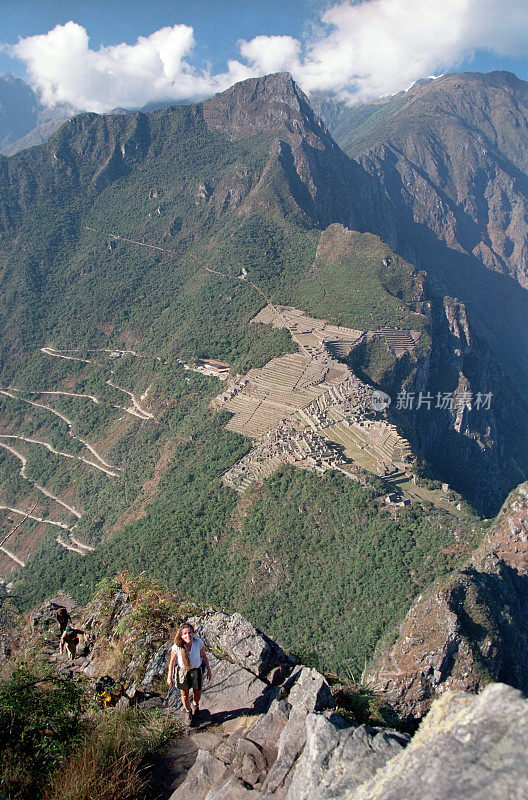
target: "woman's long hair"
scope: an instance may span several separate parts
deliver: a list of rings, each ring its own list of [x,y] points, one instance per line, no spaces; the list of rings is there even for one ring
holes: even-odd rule
[[[183,623],[179,628],[176,634],[174,639],[174,643],[177,647],[181,648],[182,654],[182,661],[186,670],[191,668],[189,657],[189,653],[186,647],[181,635],[183,630],[186,629],[190,630],[193,635],[195,634],[195,630],[193,626],[189,623]]]

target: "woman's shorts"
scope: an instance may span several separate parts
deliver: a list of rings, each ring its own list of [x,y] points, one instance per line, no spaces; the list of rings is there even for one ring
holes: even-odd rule
[[[177,688],[181,690],[190,689],[194,691],[202,691],[203,675],[201,667],[197,668],[192,668],[189,670],[185,670],[177,666],[176,673],[176,678]]]

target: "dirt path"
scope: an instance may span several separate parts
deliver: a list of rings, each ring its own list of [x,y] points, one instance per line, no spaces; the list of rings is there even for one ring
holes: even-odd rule
[[[16,400],[24,402],[37,408],[40,408],[50,412],[65,422],[68,427],[70,436],[88,449],[101,464],[109,470],[113,470],[122,471],[123,468],[112,465],[103,459],[91,445],[83,439],[73,433],[73,422],[63,414],[55,409],[42,403],[30,400],[13,393],[19,391],[11,387],[11,391],[4,390],[0,390],[0,394],[4,395]]]
[[[13,439],[23,441],[27,443],[36,444],[44,447],[51,453],[70,459],[80,461],[101,471],[110,477],[117,477],[117,473],[101,465],[87,459],[81,456],[78,456],[61,451],[59,451],[52,447],[49,443],[42,440],[11,434],[0,434],[0,439]]]
[[[71,542],[78,547],[83,549],[84,551],[93,552],[95,549],[95,547],[85,544],[81,542],[74,536],[72,532],[73,528],[69,532],[69,538]]]
[[[105,368],[105,366],[97,363],[90,359],[85,359],[83,358],[65,355],[63,352],[54,350],[55,349],[46,346],[40,348],[41,352],[49,356],[61,358],[67,360],[74,361],[78,361],[83,363],[87,363],[94,364],[102,368]]]
[[[4,546],[0,545],[0,551],[2,552],[9,557],[19,565],[23,567],[25,567],[25,562],[20,559],[16,556],[10,551],[6,548]]]
[[[115,234],[107,233],[103,235],[105,235],[117,240],[123,241],[135,244],[140,246],[145,247],[159,251],[169,253],[175,256],[178,254],[174,251],[169,249],[139,241]],[[94,228],[87,226],[82,226],[87,230],[101,234],[101,232]]]
[[[8,511],[22,516],[27,519],[31,519],[40,523],[49,524],[60,528],[66,531],[70,530],[69,526],[59,521],[47,519],[42,518],[29,512],[24,511],[15,507],[0,505],[0,510]]]
[[[48,395],[59,395],[72,397],[79,398],[86,398],[91,400],[94,404],[99,405],[100,403],[99,399],[93,395],[68,392],[64,391],[54,391],[50,390],[34,391],[25,390],[27,394]]]
[[[138,401],[133,393],[113,383],[110,379],[105,382],[113,388],[124,393],[131,398],[132,408],[123,408],[123,410],[132,415],[145,420],[150,419],[154,420],[154,415],[142,408],[140,402]],[[117,408],[121,408],[123,407],[115,406]]]
[[[80,547],[76,546],[68,541],[65,541],[63,537],[59,535],[56,540],[58,544],[59,544],[64,548],[70,551],[78,553],[80,555],[86,555],[86,551]]]
[[[83,544],[73,536],[71,532],[74,526],[67,526],[66,524],[47,519],[42,519],[34,515],[12,508],[1,505],[0,509],[13,511],[36,521],[60,527],[67,532],[71,542],[67,542],[59,535],[56,540],[60,545],[69,550],[73,550],[81,555],[84,555],[95,548]],[[0,440],[0,446],[19,459],[22,464],[20,471],[21,476],[35,487],[40,492],[64,508],[79,520],[81,519],[82,515],[77,509],[61,500],[39,484],[28,477],[25,472],[27,460],[23,455],[5,443]],[[2,547],[0,548],[5,552],[22,566],[26,564]]]
[[[1,441],[0,442],[0,447],[4,448],[21,461],[22,465],[20,472],[21,476],[30,483],[43,494],[65,508],[71,514],[80,519],[82,515],[78,510],[58,498],[39,484],[28,477],[25,472],[27,460],[24,456],[13,448]]]
[[[132,402],[132,407],[128,408],[116,405],[114,407],[127,413],[137,418],[145,420],[150,419],[154,420],[154,415],[144,409],[133,393],[115,384],[110,379],[105,382],[113,388],[129,396]],[[76,352],[74,351],[60,351],[50,347],[43,347],[39,349],[47,355],[68,360],[79,361],[85,363],[93,364],[103,369],[108,369],[112,375],[114,371],[106,365],[100,364],[90,359],[82,358],[76,356],[66,355],[67,352]],[[118,350],[101,349],[101,350],[89,352],[118,352],[122,354],[130,354],[139,357],[135,351],[127,350],[126,351]],[[77,395],[73,393],[60,392],[62,394],[80,397],[88,397],[98,404],[102,401],[90,395]],[[53,393],[60,394],[57,392],[41,392],[41,394],[47,393],[51,394]]]
[[[16,440],[43,447],[55,455],[81,462],[102,472],[109,477],[117,477],[125,468],[113,465],[106,461],[89,442],[74,433],[74,422],[63,413],[44,403],[20,396],[18,388],[10,387],[7,390],[0,389],[0,394],[48,412],[57,417],[67,425],[69,436],[78,442],[92,454],[94,460],[58,450],[44,440],[12,434],[0,434],[0,447],[12,454],[21,462],[20,475],[41,493],[58,504],[79,520],[83,517],[80,511],[57,497],[42,486],[28,477],[26,473],[27,459],[17,450],[4,440]],[[45,519],[33,513],[28,513],[11,506],[0,505],[0,510],[10,511],[39,523],[51,525],[62,529],[68,536],[67,540],[59,535],[56,541],[64,548],[84,556],[95,548],[84,544],[75,537],[72,532],[76,525],[70,526],[57,520]],[[130,398],[130,407],[111,404],[116,408],[140,420],[154,420],[154,415],[146,410],[142,405],[149,392],[148,388],[138,401],[134,393],[114,383],[110,378],[106,384]],[[39,349],[45,355],[94,365],[102,369],[108,369],[113,376],[114,371],[107,364],[100,364],[93,359],[72,355],[75,351],[62,351],[46,346]],[[105,402],[92,394],[71,392],[59,390],[28,390],[27,394],[71,397],[90,400],[93,404],[99,405]],[[114,350],[106,348],[90,352],[116,353],[140,357],[134,350]],[[1,545],[1,550],[21,566],[25,566],[24,562]]]

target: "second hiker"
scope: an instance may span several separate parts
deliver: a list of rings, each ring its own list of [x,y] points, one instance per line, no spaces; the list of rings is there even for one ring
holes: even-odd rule
[[[79,642],[79,635],[84,635],[84,630],[74,628],[68,623],[62,634],[60,641],[59,650],[61,655],[66,648],[66,652],[71,660],[74,660],[76,656],[76,649]]]

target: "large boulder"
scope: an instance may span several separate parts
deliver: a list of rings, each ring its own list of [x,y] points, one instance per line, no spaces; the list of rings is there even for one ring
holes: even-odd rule
[[[335,707],[335,703],[324,677],[314,669],[298,666],[294,671],[284,686],[281,694],[286,694],[290,709],[288,720],[283,729],[278,741],[278,750],[277,757],[270,769],[262,787],[262,798],[275,798],[282,800],[286,795],[297,760],[302,752],[306,741],[306,718],[309,713]]]
[[[274,642],[253,626],[247,620],[237,613],[231,615],[211,610],[200,616],[189,619],[197,633],[204,641],[207,649],[215,652],[219,657],[237,664],[261,678],[268,676],[277,667],[290,668],[294,665],[281,648]]]
[[[272,699],[272,690],[268,685],[246,669],[227,661],[221,661],[211,654],[209,658],[212,671],[212,678],[210,682],[204,681],[204,692],[201,704],[210,714],[222,719],[235,712],[240,715],[245,714],[257,714],[265,711]],[[168,708],[181,709],[180,691],[172,687],[168,694],[167,702]]]
[[[309,714],[316,711],[323,711],[334,704],[328,685],[322,675],[309,668],[298,667],[279,689],[267,685],[254,676],[252,686],[265,687],[261,698],[267,702],[276,695],[268,710],[244,727],[238,727],[212,752],[201,751],[186,779],[172,796],[171,800],[193,799],[200,800],[235,800],[249,798],[271,798],[285,800],[295,765],[306,743],[306,720]],[[214,663],[213,674],[222,683],[221,668],[229,667],[234,671],[242,669],[226,662]],[[243,714],[249,710],[239,705],[234,713]],[[210,698],[206,693],[203,704],[209,708]]]
[[[344,719],[335,713],[328,717],[320,714],[310,713],[306,720],[306,743],[302,754],[297,763],[294,775],[287,796],[287,800],[338,800],[347,798],[352,790],[367,780],[390,759],[399,754],[410,738],[405,735],[390,731],[380,731],[364,725],[357,727],[344,727]]]
[[[503,684],[491,684],[476,696],[466,693],[449,691],[436,701],[409,745],[403,753],[387,763],[377,775],[347,796],[347,800],[416,800],[499,800],[528,797],[528,702],[519,691]]]

